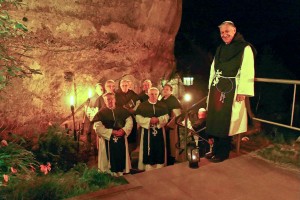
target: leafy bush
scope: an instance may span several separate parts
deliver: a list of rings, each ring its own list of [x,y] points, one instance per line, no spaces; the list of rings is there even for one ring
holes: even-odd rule
[[[33,153],[29,151],[28,151],[23,147],[17,144],[13,143],[10,143],[6,145],[1,145],[0,150],[0,187],[2,184],[2,179],[4,175],[8,176],[10,182],[17,182],[30,179],[35,169],[39,167],[39,163],[36,160]]]
[[[20,199],[26,200],[33,199],[37,199],[52,200],[68,198],[86,193],[92,192],[97,190],[127,183],[127,181],[123,178],[116,178],[104,173],[99,173],[97,169],[93,168],[89,170],[86,165],[82,164],[77,166],[77,169],[75,168],[66,173],[49,174],[46,176],[37,176],[33,179],[26,182],[23,182],[5,187],[0,192],[0,199],[11,199],[9,200]]]
[[[78,142],[73,140],[73,138],[67,135],[60,127],[56,126],[52,126],[48,128],[47,132],[40,134],[38,140],[38,145],[32,150],[36,156],[37,160],[43,163],[50,162],[54,171],[58,171],[61,170],[66,171],[74,167],[78,163],[79,159],[78,146]]]
[[[6,140],[2,140],[0,146],[0,199],[7,200],[21,199],[25,200],[34,199],[51,199],[51,200],[67,198],[95,191],[97,190],[127,183],[124,178],[117,178],[105,173],[99,173],[96,168],[89,169],[85,163],[77,163],[76,165],[68,160],[64,162],[63,159],[68,159],[64,153],[74,157],[73,153],[77,155],[77,143],[71,138],[64,135],[64,133],[59,131],[59,127],[49,127],[48,132],[41,135],[38,141],[38,147],[35,152],[46,162],[47,160],[47,165],[42,165],[35,159],[35,155],[19,144],[24,144],[27,142],[21,137],[12,136],[14,142],[7,143]],[[56,161],[56,172],[52,170],[49,161]],[[61,169],[65,169],[63,172]]]
[[[258,155],[266,159],[274,162],[280,164],[288,164],[295,167],[300,167],[300,149],[295,149],[293,146],[289,145],[276,144],[263,149],[262,149],[257,152]]]
[[[127,181],[126,180],[121,178],[121,179],[114,177],[104,173],[99,173],[97,169],[95,168],[91,168],[93,169],[85,169],[81,178],[81,182],[83,183],[87,183],[90,188],[96,188],[94,189],[100,188],[104,188],[109,187],[115,185],[119,185],[127,183]]]
[[[300,133],[286,128],[283,128],[269,125],[267,129],[263,129],[265,130],[261,133],[260,137],[264,137],[268,139],[272,145],[269,146],[258,151],[257,154],[262,157],[266,159],[274,162],[280,164],[287,164],[296,167],[300,168],[300,136],[299,138]]]

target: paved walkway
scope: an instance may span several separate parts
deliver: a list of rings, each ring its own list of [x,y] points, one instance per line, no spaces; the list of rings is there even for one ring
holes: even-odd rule
[[[204,158],[200,162],[200,167],[197,169],[190,169],[187,162],[180,163],[157,170],[131,175],[125,175],[130,184],[122,186],[121,189],[116,188],[104,191],[81,196],[74,198],[82,200],[85,199],[126,200],[190,200],[194,199],[217,200],[300,200],[300,171],[296,170],[286,169],[256,157],[252,153],[232,158],[221,163],[211,163]]]

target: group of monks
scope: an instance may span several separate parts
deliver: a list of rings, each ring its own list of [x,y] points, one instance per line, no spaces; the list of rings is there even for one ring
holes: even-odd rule
[[[114,176],[121,176],[125,173],[130,173],[131,167],[131,152],[138,148],[139,152],[138,170],[143,170],[147,171],[174,164],[176,151],[175,146],[177,134],[172,133],[176,131],[171,123],[172,119],[181,114],[181,105],[178,99],[172,93],[172,86],[168,84],[164,85],[161,93],[157,87],[152,87],[152,82],[148,80],[143,81],[143,89],[140,94],[136,94],[131,88],[131,81],[126,79],[122,79],[119,85],[119,89],[115,91],[116,83],[112,80],[107,80],[104,85],[97,83],[95,88],[96,94],[91,100],[89,105],[85,109],[87,118],[90,122],[90,129],[87,134],[95,133],[98,149],[98,167],[99,171],[109,173]]]

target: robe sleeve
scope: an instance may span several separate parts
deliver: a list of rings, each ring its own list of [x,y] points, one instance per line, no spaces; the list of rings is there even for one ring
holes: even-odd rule
[[[98,121],[94,123],[94,129],[97,135],[100,135],[98,136],[105,138],[103,139],[109,140],[112,134],[112,130],[114,129],[109,129],[105,128],[105,127],[102,123],[101,121]]]
[[[181,109],[179,108],[177,109],[173,109],[172,111],[175,117],[179,116],[181,113]]]
[[[133,109],[135,112],[136,110],[140,104],[141,102],[142,101],[138,100],[137,99],[135,107]]]
[[[192,126],[192,124],[189,118],[187,120],[187,128],[193,130],[194,130]],[[185,120],[184,120],[181,122],[184,127],[185,125]]]
[[[127,117],[129,118],[126,118],[125,126],[122,128],[124,131],[127,137],[129,134],[130,134],[133,127],[133,121],[131,116]]]
[[[211,65],[210,71],[210,75],[209,80],[208,89],[210,89],[213,79],[215,75],[215,71],[214,64],[215,66],[215,62],[214,59]]]
[[[161,128],[165,126],[168,122],[169,118],[169,115],[167,114],[163,115],[158,117],[159,121],[158,125],[157,123],[157,128]]]
[[[150,121],[152,119],[148,117],[144,117],[140,115],[136,115],[136,122],[143,128],[149,129],[150,125]]]
[[[167,125],[167,126],[171,128],[175,128],[176,122],[175,122],[177,115],[178,117],[181,113],[181,109],[173,109],[172,112],[172,118]]]
[[[240,75],[237,82],[238,82],[237,94],[240,94],[248,96],[254,96],[254,58],[252,50],[250,46],[246,46],[244,50],[244,54],[242,63],[240,71]]]
[[[215,61],[214,59],[211,65],[210,72],[209,80],[208,89],[208,93],[206,101],[206,110],[208,110],[209,97],[210,89],[211,85],[215,75],[215,71],[214,64],[215,66]]]

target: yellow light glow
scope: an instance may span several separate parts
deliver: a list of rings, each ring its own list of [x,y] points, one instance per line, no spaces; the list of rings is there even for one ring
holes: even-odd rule
[[[186,93],[184,96],[184,100],[187,102],[191,101],[192,97],[189,93]]]
[[[91,98],[93,94],[92,89],[90,87],[88,90],[88,98]]]
[[[73,106],[74,106],[75,100],[73,94],[70,98],[70,105]]]
[[[193,85],[193,82],[194,78],[192,77],[184,77],[183,79],[183,83],[185,86],[189,86]]]

